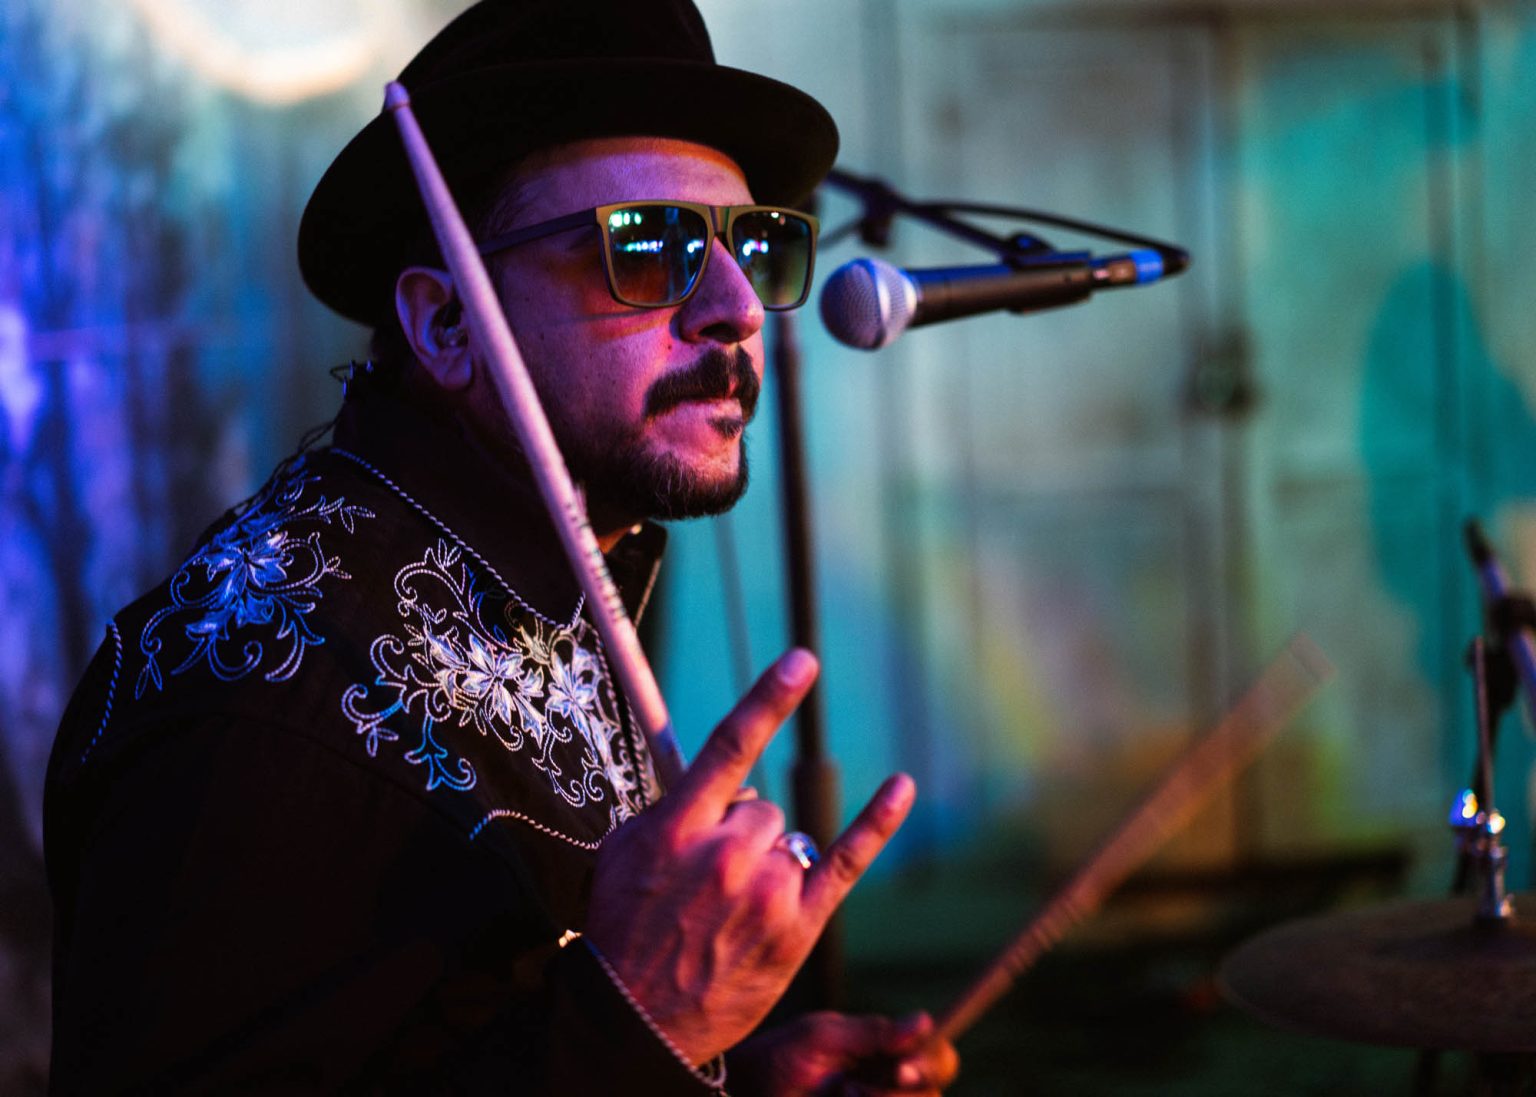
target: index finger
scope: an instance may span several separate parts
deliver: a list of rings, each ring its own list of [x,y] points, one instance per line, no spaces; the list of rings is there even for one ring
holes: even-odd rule
[[[796,647],[785,653],[765,672],[713,732],[682,777],[661,802],[671,811],[684,813],[684,817],[716,823],[736,796],[749,772],[778,729],[808,692],[818,673],[818,663],[812,652]]]

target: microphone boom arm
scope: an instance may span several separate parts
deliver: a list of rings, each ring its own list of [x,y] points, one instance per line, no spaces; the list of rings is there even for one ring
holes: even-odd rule
[[[883,248],[888,243],[890,224],[897,213],[996,254],[1000,260],[1011,265],[1024,265],[1042,258],[1039,238],[1002,237],[954,216],[961,213],[1034,222],[1153,250],[1161,256],[1169,276],[1187,269],[1190,259],[1188,251],[1178,245],[1098,224],[1032,209],[961,201],[918,202],[904,196],[883,180],[835,169],[827,177],[825,182],[861,200],[865,210],[856,222],[866,243]]]

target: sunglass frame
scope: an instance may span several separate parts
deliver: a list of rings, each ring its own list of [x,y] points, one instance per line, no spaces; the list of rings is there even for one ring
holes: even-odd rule
[[[797,298],[791,303],[773,305],[759,299],[767,311],[788,311],[802,306],[808,298],[814,275],[819,223],[814,215],[786,207],[755,204],[720,206],[671,199],[649,199],[612,203],[572,213],[500,234],[478,245],[482,257],[524,243],[595,224],[602,238],[601,258],[609,291],[615,301],[635,308],[666,308],[681,305],[691,297],[703,279],[713,248],[706,248],[704,257],[683,293],[672,300],[653,302],[631,300],[621,293],[615,273],[610,218],[616,212],[647,207],[669,207],[690,211],[700,216],[710,230],[712,238],[720,238],[726,245],[740,269],[742,263],[729,233],[742,216],[760,212],[780,215],[807,224],[809,233],[804,282]]]

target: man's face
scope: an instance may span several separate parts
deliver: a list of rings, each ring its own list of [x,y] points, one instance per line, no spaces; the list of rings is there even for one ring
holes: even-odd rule
[[[742,432],[753,412],[763,372],[761,303],[724,244],[717,238],[697,289],[681,306],[645,309],[619,304],[608,292],[600,252],[601,238],[595,225],[514,246],[496,257],[491,270],[518,343],[574,478],[583,483],[594,522],[600,533],[648,517],[686,517],[723,511],[737,500],[747,484]],[[618,138],[580,142],[540,154],[517,172],[513,215],[500,232],[599,205],[627,200],[678,199],[724,206],[752,201],[743,174],[728,157],[709,148],[672,139]],[[481,414],[501,420],[488,387],[476,385]]]

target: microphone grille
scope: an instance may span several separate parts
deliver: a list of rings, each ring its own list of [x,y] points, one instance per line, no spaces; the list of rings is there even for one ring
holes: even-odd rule
[[[820,299],[820,312],[827,329],[840,343],[861,349],[878,349],[894,341],[911,322],[917,304],[915,286],[900,270],[878,259],[861,258],[850,261],[834,271],[825,284]]]

